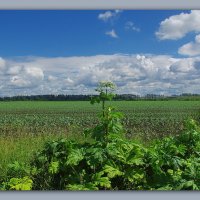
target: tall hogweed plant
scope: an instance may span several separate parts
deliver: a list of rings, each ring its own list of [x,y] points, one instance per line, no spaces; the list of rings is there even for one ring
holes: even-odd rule
[[[100,103],[102,107],[102,111],[99,119],[99,123],[93,128],[84,131],[84,135],[87,139],[83,142],[78,142],[73,140],[63,139],[55,141],[47,142],[41,152],[36,153],[28,168],[17,162],[11,165],[8,171],[8,179],[1,181],[1,189],[4,190],[95,190],[200,190],[200,128],[194,120],[187,120],[184,132],[178,136],[168,137],[154,141],[147,146],[126,138],[122,124],[123,114],[115,111],[115,109],[106,105],[106,101],[111,100],[114,96],[115,85],[111,82],[100,82],[96,90],[100,95],[91,98],[91,104]],[[93,138],[93,140],[87,140],[88,136]]]

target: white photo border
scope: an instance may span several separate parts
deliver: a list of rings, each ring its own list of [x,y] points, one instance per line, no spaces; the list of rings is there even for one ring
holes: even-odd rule
[[[61,9],[160,9],[200,9],[200,4],[199,0],[165,0],[1,0],[0,3],[0,9],[34,9],[41,9],[39,10],[48,9],[46,10],[52,9],[56,9],[54,10]]]
[[[67,9],[76,10],[105,9],[125,9],[132,10],[136,9],[151,10],[166,10],[175,9],[179,10],[186,9],[200,9],[200,0],[172,0],[174,1],[166,0],[138,0],[140,1],[132,0],[0,0],[0,10],[36,10],[63,10]],[[21,200],[25,199],[32,200],[37,200],[41,199],[46,200],[51,200],[55,199],[62,200],[73,199],[90,200],[107,200],[105,199],[113,200],[124,200],[141,199],[156,200],[158,199],[165,200],[179,199],[183,200],[190,199],[195,200],[199,199],[200,193],[195,191],[185,192],[187,191],[180,191],[174,192],[168,191],[164,192],[160,191],[113,191],[114,192],[108,191],[102,192],[98,191],[92,192],[86,192],[56,191],[29,191],[25,192],[11,191],[0,191],[0,199],[8,199]]]

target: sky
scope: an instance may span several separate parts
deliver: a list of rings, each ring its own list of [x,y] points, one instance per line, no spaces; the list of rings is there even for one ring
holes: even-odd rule
[[[200,93],[200,88],[198,84],[200,80],[200,10],[33,10],[0,10],[0,96],[51,94],[92,94],[99,81],[113,81],[117,86],[117,93],[125,93],[143,95],[152,93],[156,94],[169,95],[185,93]]]

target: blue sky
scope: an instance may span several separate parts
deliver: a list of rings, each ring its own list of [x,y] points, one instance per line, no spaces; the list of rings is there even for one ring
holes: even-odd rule
[[[88,56],[100,54],[109,54],[122,53],[126,54],[139,53],[166,54],[177,55],[177,50],[180,45],[190,40],[192,36],[183,39],[179,41],[168,41],[159,42],[155,35],[155,32],[158,28],[161,21],[172,15],[180,14],[180,11],[173,10],[169,11],[155,11],[151,10],[143,11],[138,10],[134,11],[130,10],[121,12],[117,17],[107,21],[99,20],[98,15],[105,12],[105,11],[96,10],[58,11],[29,11],[25,10],[19,11],[8,11],[0,11],[1,26],[0,37],[0,45],[1,43],[0,55],[5,57],[14,56],[45,56],[49,57],[64,56]],[[112,29],[114,29],[118,35],[118,39],[113,39],[104,33]],[[141,30],[140,31],[128,30],[125,27],[127,22],[134,22],[134,26]]]
[[[200,11],[182,10],[53,10],[0,10],[0,24],[1,28],[0,35],[0,96],[24,95],[37,94],[68,94],[91,93],[99,81],[104,80],[114,81],[119,86],[118,93],[131,93],[143,95],[148,93],[165,94],[179,94],[183,92],[200,93],[198,86],[200,71]]]

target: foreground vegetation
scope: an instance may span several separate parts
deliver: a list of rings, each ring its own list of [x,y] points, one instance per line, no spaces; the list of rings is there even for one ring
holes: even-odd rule
[[[2,182],[1,187],[2,190],[94,190],[200,190],[200,160],[199,156],[200,150],[200,131],[196,124],[192,120],[188,122],[187,127],[182,135],[174,137],[167,137],[161,140],[155,141],[147,147],[140,143],[128,140],[117,134],[122,132],[117,128],[109,125],[117,119],[113,116],[112,119],[107,125],[109,126],[109,134],[104,138],[99,139],[92,142],[79,143],[75,141],[63,139],[46,143],[45,148],[40,152],[36,154],[29,167],[23,165],[17,162],[11,165],[7,177],[7,181]],[[101,123],[95,131],[96,135],[105,126]]]
[[[146,142],[140,137],[128,137],[126,129],[124,130],[125,120],[121,112],[118,112],[110,106],[105,106],[105,101],[112,99],[114,95],[110,90],[114,87],[112,83],[102,83],[97,90],[100,96],[92,99],[91,103],[102,103],[102,112],[97,122],[89,126],[77,136],[75,133],[70,136],[65,133],[59,135],[42,133],[38,134],[32,136],[32,141],[38,151],[32,157],[30,151],[26,152],[28,158],[25,163],[19,160],[10,164],[4,175],[1,179],[0,185],[2,190],[105,190],[180,190],[185,189],[196,190],[200,190],[200,161],[199,157],[200,153],[200,129],[197,123],[191,119],[186,122],[179,132],[166,136],[162,135],[154,135],[154,140]],[[25,138],[22,148],[29,144]],[[15,139],[23,140],[18,134]],[[77,138],[72,138],[75,134]],[[39,137],[39,142],[36,141]],[[29,139],[30,135],[26,137]],[[139,138],[142,140],[135,140]]]

